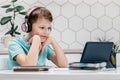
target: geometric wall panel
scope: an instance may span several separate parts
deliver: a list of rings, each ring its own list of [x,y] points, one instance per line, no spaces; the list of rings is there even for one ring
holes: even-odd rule
[[[22,4],[25,8],[25,10],[29,10],[28,9],[33,7],[34,6],[41,6],[45,7],[50,10],[53,16],[52,29],[51,35],[53,36],[63,49],[83,49],[84,45],[87,41],[99,41],[98,38],[108,40],[115,42],[120,41],[120,0],[18,0],[18,1],[16,5]],[[18,15],[17,17],[16,15],[16,24],[19,25],[18,32],[19,30],[22,34],[22,35],[26,34],[21,30],[21,25],[24,21],[24,16],[22,16]],[[1,26],[0,24],[0,38],[4,36],[5,32],[7,32],[10,28],[10,22],[9,24]],[[0,8],[0,18],[7,15],[11,15],[11,12],[10,14],[6,14],[4,9],[2,8]],[[9,3],[11,1],[7,0],[0,0],[0,4],[1,6]],[[3,46],[3,44],[1,40],[0,42],[0,46]]]

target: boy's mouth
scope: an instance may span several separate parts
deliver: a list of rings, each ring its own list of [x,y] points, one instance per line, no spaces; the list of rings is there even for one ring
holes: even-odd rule
[[[47,36],[41,36],[41,38],[47,38]]]
[[[42,43],[43,42],[46,40],[47,40],[48,37],[46,36],[41,36]]]

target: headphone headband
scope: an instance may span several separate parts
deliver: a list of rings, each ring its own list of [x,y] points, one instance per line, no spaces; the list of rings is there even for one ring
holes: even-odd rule
[[[34,9],[28,14],[27,18],[29,21],[31,14],[32,16],[33,12],[39,9],[44,8],[42,7],[37,7]]]

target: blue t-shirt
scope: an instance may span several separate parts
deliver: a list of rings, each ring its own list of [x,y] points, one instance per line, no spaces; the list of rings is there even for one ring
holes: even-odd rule
[[[8,45],[9,57],[9,69],[11,69],[15,66],[20,66],[16,60],[14,60],[14,57],[19,54],[23,53],[27,55],[29,50],[31,46],[32,45],[28,44],[27,40],[23,37],[25,36],[20,36],[22,37],[16,38],[10,41]],[[38,58],[37,66],[44,66],[45,65],[46,59],[50,59],[50,57],[53,53],[54,55],[54,51],[49,45],[47,46],[46,46],[42,54],[40,51]]]

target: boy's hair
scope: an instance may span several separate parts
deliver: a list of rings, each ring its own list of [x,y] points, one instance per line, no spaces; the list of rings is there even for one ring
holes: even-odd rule
[[[48,19],[51,23],[53,19],[51,12],[47,9],[44,7],[38,7],[34,9],[28,16],[28,21],[31,25],[37,21],[37,19],[42,18]]]
[[[28,32],[27,33],[32,31],[32,27],[33,23],[34,23],[40,18],[44,18],[50,21],[51,23],[53,19],[52,16],[51,12],[47,9],[43,7],[38,7],[34,9],[29,13],[30,14],[25,16],[25,21],[22,25],[21,27],[24,32]]]

